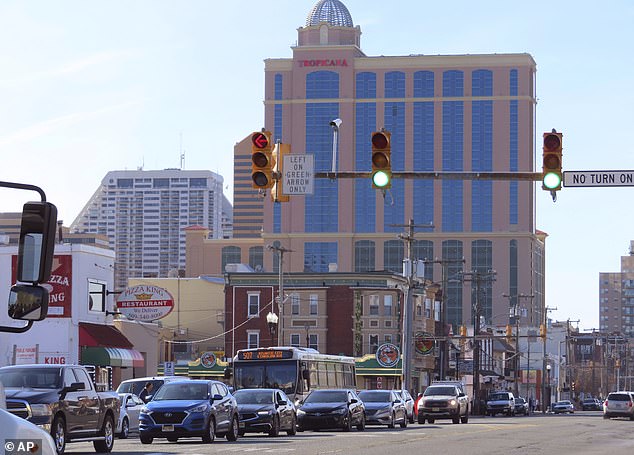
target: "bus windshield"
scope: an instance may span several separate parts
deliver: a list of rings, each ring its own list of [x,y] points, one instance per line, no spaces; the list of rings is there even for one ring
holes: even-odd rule
[[[235,363],[234,368],[235,381],[234,384],[235,390],[247,388],[279,388],[287,394],[295,394],[297,388],[298,368],[298,361],[291,361],[261,362],[255,361],[251,361],[247,363]]]

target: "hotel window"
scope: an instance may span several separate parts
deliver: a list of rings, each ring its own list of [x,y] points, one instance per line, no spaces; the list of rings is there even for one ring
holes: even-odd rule
[[[384,323],[384,327],[387,328],[391,328],[392,326],[392,321],[390,320],[385,320]]]
[[[362,272],[371,271],[375,269],[375,245],[373,241],[367,240],[363,240],[355,242],[355,272]]]
[[[317,315],[318,313],[318,295],[314,294],[311,294],[309,298],[310,298],[310,315]]]
[[[292,315],[299,315],[300,313],[300,296],[297,294],[292,294],[290,295],[291,305],[291,309]]]
[[[392,316],[392,300],[393,296],[391,295],[385,295],[384,298],[384,316],[388,316],[386,317]]]
[[[249,293],[247,298],[248,302],[248,317],[259,317],[260,297],[259,293]]]
[[[298,334],[291,334],[290,337],[290,346],[295,347],[300,347],[300,335]]]
[[[251,349],[252,348],[258,348],[259,346],[259,331],[248,331],[247,334],[247,348]]]
[[[370,327],[373,328],[377,328],[379,325],[379,321],[377,320],[371,320],[370,323]]]
[[[370,295],[369,298],[369,315],[374,316],[378,316],[379,314],[379,296],[377,295]]]

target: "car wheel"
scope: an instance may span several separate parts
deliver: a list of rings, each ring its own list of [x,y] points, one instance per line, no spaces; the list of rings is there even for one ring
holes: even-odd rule
[[[357,430],[360,431],[364,431],[365,429],[366,423],[365,418],[365,414],[363,414],[361,420],[361,422],[357,426]]]
[[[98,453],[108,453],[112,451],[114,445],[115,433],[114,421],[112,415],[106,415],[102,430],[103,440],[93,441],[94,450]]]
[[[153,441],[153,437],[141,434],[140,436],[140,440],[142,444],[151,444]]]
[[[460,418],[461,423],[463,424],[467,424],[469,419],[468,412],[466,414]]]
[[[390,421],[387,426],[391,429],[395,428],[395,416],[393,412],[391,415]]]
[[[288,436],[292,436],[296,435],[297,431],[297,425],[296,416],[297,415],[293,414],[291,422],[291,427],[287,430],[287,434]]]
[[[408,420],[407,413],[404,413],[402,422],[400,424],[400,428],[407,428],[408,422]]]
[[[214,442],[215,438],[215,431],[216,431],[214,419],[210,417],[209,421],[207,426],[205,435],[202,438],[203,443],[210,443]]]
[[[129,422],[126,416],[123,420],[122,422],[121,431],[119,434],[119,438],[122,439],[127,439],[129,435]]]
[[[54,441],[57,454],[61,454],[64,452],[66,443],[65,421],[62,416],[57,416],[54,420],[51,429],[51,435]]]
[[[418,423],[421,424],[425,424],[425,420],[426,420],[423,416],[422,418],[419,414],[418,421]]]
[[[239,425],[238,416],[234,415],[232,419],[232,422],[230,427],[228,431],[225,436],[228,441],[232,441],[232,442],[237,440],[239,436]]]
[[[452,422],[453,424],[457,424],[461,421],[460,420],[459,416],[455,417],[452,417]]]
[[[271,428],[268,433],[268,435],[272,437],[276,437],[279,435],[280,429],[280,425],[279,416],[273,416],[272,425],[271,423]]]
[[[346,417],[343,428],[343,431],[347,432],[351,431],[352,425],[352,417],[349,413]]]
[[[434,424],[435,420],[436,419],[428,419],[429,424]]]
[[[408,419],[411,424],[415,423],[415,417],[413,413],[410,416],[409,414],[409,419]]]

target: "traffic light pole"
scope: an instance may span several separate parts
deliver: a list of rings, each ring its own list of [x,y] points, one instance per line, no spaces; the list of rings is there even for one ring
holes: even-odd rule
[[[516,181],[542,181],[543,173],[525,172],[449,172],[445,171],[433,172],[424,172],[392,171],[392,178],[419,179],[450,180],[493,180]],[[347,178],[372,178],[372,172],[341,171],[343,172],[314,172],[315,178],[326,178],[330,179]]]

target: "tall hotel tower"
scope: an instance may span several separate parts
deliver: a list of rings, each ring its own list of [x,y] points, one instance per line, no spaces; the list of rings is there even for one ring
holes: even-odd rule
[[[265,126],[277,140],[292,146],[292,154],[313,154],[316,172],[331,172],[333,151],[333,119],[341,119],[336,167],[338,171],[370,172],[371,168],[371,132],[384,128],[391,132],[393,171],[533,172],[535,143],[535,62],[529,54],[366,56],[360,48],[361,30],[340,0],[319,0],[309,13],[304,27],[300,27],[292,57],[265,60]],[[369,178],[314,179],[314,195],[291,196],[289,202],[275,203],[250,188],[250,141],[244,140],[235,147],[234,247],[222,249],[224,265],[226,252],[244,263],[256,246],[276,245],[292,251],[284,255],[284,272],[363,272],[375,270],[402,271],[406,249],[400,235],[411,218],[416,225],[412,259],[428,259],[427,277],[444,285],[447,321],[454,325],[473,322],[472,310],[477,298],[484,324],[507,325],[510,305],[522,315],[522,324],[539,324],[544,317],[543,276],[545,235],[535,227],[535,183],[528,181],[503,181],[395,178],[386,193],[373,189]],[[279,264],[274,254],[263,252],[263,269],[275,272]],[[467,272],[460,281],[459,271]]]
[[[208,228],[210,238],[223,238],[223,229],[229,228],[223,225],[223,178],[210,171],[168,169],[162,170],[110,171],[104,178],[99,187],[71,225],[71,232],[94,233],[108,235],[110,247],[115,250],[115,290],[123,290],[127,285],[127,279],[133,277],[156,278],[167,277],[169,273],[185,269],[185,228],[194,225]]]

